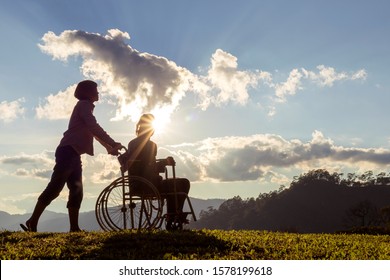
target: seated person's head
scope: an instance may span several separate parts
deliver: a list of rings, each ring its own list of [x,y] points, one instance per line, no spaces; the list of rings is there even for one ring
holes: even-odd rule
[[[154,117],[152,114],[143,114],[140,118],[136,126],[136,135],[139,136],[146,136],[151,137],[154,133],[153,122],[155,118]]]

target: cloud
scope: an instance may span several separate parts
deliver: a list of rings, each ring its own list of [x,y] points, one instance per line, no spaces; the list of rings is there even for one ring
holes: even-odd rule
[[[18,155],[12,156],[4,156],[0,157],[0,164],[3,173],[19,177],[26,177],[38,179],[49,179],[51,175],[54,164],[54,157],[53,152],[45,151],[39,154],[31,154],[31,155],[23,153]]]
[[[367,76],[367,72],[363,69],[360,70],[352,74],[351,79],[352,80],[366,80]]]
[[[304,73],[305,77],[315,82],[321,86],[326,86],[330,87],[334,85],[335,82],[345,80],[355,80],[360,79],[365,80],[367,76],[366,70],[362,69],[357,71],[353,73],[349,74],[345,72],[338,72],[332,67],[326,67],[322,65],[317,66],[318,73],[312,72],[302,68],[302,72]]]
[[[107,184],[111,182],[120,176],[120,166],[117,159],[109,155],[103,154],[99,154],[93,158],[88,160],[89,170],[93,170],[91,175],[89,179],[90,179],[92,183],[99,184]]]
[[[44,151],[39,154],[28,154],[24,153],[12,156],[0,156],[0,171],[2,175],[7,175],[11,176],[28,178],[49,181],[53,172],[53,168],[55,164],[55,157],[54,152]],[[88,183],[99,184],[107,184],[120,176],[120,167],[116,158],[110,155],[104,154],[99,154],[94,157],[88,157],[85,155],[82,156],[83,170],[83,180]]]
[[[59,93],[55,94],[51,94],[45,98],[45,101],[43,105],[41,103],[36,109],[36,115],[38,119],[47,119],[51,120],[64,119],[68,119],[70,116],[75,105],[77,100],[74,96],[74,92],[76,84],[69,87],[64,91],[60,91]]]
[[[242,181],[259,180],[273,173],[278,174],[280,170],[298,169],[303,170],[328,167],[335,169],[351,167],[356,170],[363,166],[378,169],[387,169],[390,164],[390,150],[380,149],[348,148],[336,145],[331,139],[327,138],[318,130],[312,133],[312,139],[305,143],[297,139],[287,140],[278,135],[268,134],[261,134],[245,137],[233,137],[211,138],[189,145],[169,146],[170,153],[174,155],[178,162],[178,169],[182,165],[189,168],[184,167],[181,172],[193,180],[205,181]]]
[[[25,112],[25,110],[21,104],[25,102],[24,98],[21,98],[14,101],[9,102],[5,101],[0,102],[0,121],[5,122],[3,123],[8,123],[13,121],[19,117],[23,116]]]
[[[104,36],[99,34],[89,33],[82,31],[65,31],[57,36],[52,31],[45,34],[40,45],[41,50],[56,59],[65,61],[72,56],[81,56],[82,60],[81,71],[88,78],[100,81],[101,90],[109,97],[114,99],[112,103],[117,105],[117,109],[115,119],[123,119],[129,117],[133,120],[138,119],[139,115],[145,111],[170,115],[177,107],[184,96],[190,92],[197,94],[200,100],[199,107],[205,109],[211,104],[219,106],[231,102],[236,104],[245,105],[249,98],[248,88],[255,88],[260,80],[266,81],[270,79],[269,73],[258,71],[242,71],[238,70],[237,58],[230,54],[219,49],[212,55],[210,67],[206,75],[197,75],[169,60],[163,57],[139,51],[124,42],[130,39],[129,33],[114,29],[108,30],[108,34]],[[38,108],[37,113],[38,117],[45,117],[50,118],[57,109],[55,105],[66,98],[65,104],[69,104],[69,95],[64,92],[46,98],[47,104]],[[64,117],[65,113],[56,118]]]
[[[71,56],[82,56],[81,70],[86,77],[101,81],[100,90],[115,100],[114,104],[118,104],[116,119],[131,117],[134,121],[142,112],[165,108],[169,113],[174,110],[188,89],[191,73],[187,70],[178,66],[173,62],[163,57],[140,52],[123,41],[130,39],[128,33],[117,30],[109,30],[107,36],[79,31],[64,31],[58,36],[51,32],[46,33],[42,39],[43,43],[39,47],[46,53],[52,55],[54,59],[66,60]]]
[[[365,80],[367,77],[367,72],[363,69],[350,73],[342,72],[338,72],[332,67],[327,67],[323,65],[317,65],[317,71],[308,70],[304,68],[298,69],[293,69],[290,73],[288,78],[286,82],[278,83],[271,85],[275,88],[276,102],[287,102],[287,96],[291,96],[296,94],[299,90],[303,90],[303,84],[305,81],[312,82],[317,85],[321,87],[332,87],[336,82],[348,80]]]
[[[248,92],[249,88],[254,88],[258,85],[259,81],[263,81],[267,82],[271,79],[271,75],[269,73],[257,70],[255,71],[240,71],[238,68],[238,63],[236,57],[220,49],[217,49],[211,59],[211,65],[208,71],[208,75],[199,78],[199,80],[204,81],[207,86],[201,87],[198,91],[202,97],[201,106],[204,109],[208,107],[211,103],[218,106],[232,102],[241,105],[246,105],[250,97]],[[197,86],[193,89],[197,90]]]
[[[189,93],[196,95],[198,102],[197,106],[203,110],[207,109],[211,106],[223,106],[229,104],[244,106],[251,100],[252,90],[257,96],[266,95],[273,91],[271,99],[274,103],[286,102],[288,97],[296,94],[305,87],[305,82],[311,82],[321,87],[332,87],[337,81],[350,80],[364,80],[367,76],[367,72],[363,69],[350,73],[337,71],[333,68],[319,65],[315,71],[295,68],[290,72],[286,81],[277,81],[270,72],[259,70],[240,70],[238,63],[238,58],[222,49],[217,49],[210,58],[210,65],[206,70],[196,74],[164,57],[136,50],[130,45],[125,42],[131,39],[128,33],[115,29],[111,29],[104,35],[74,30],[67,30],[58,35],[48,31],[42,38],[42,42],[39,46],[41,50],[56,59],[66,61],[72,56],[81,57],[81,71],[86,78],[99,81],[101,91],[108,102],[117,106],[114,120],[131,118],[135,122],[143,112],[148,111],[156,114],[157,118],[170,116],[179,105],[182,99]],[[38,118],[65,118],[69,113],[72,86],[63,92],[47,97],[44,105],[40,105],[36,110]],[[270,104],[270,116],[276,113],[276,105]],[[55,115],[55,111],[64,113]],[[261,87],[265,87],[265,91],[261,91]]]
[[[52,172],[53,172],[52,169],[32,169],[18,168],[12,175],[19,177],[25,177],[37,179],[46,180],[46,181],[51,178]]]
[[[28,154],[24,153],[12,156],[0,156],[0,171],[3,175],[7,175],[48,181],[51,177],[55,163],[55,157],[54,152],[44,151],[42,153],[36,154]],[[84,155],[82,156],[83,170],[83,178],[86,182],[90,182],[94,184],[107,184],[120,176],[119,164],[116,158],[110,155],[104,154],[99,154],[94,157],[88,157]]]
[[[52,165],[54,162],[52,158],[53,156],[53,152],[45,151],[40,154],[34,154],[30,155],[23,153],[13,156],[4,156],[0,157],[0,164],[9,165],[19,166],[26,165],[33,166],[33,167],[45,165]]]
[[[371,170],[378,173],[390,168],[390,150],[379,148],[350,148],[338,145],[331,139],[326,137],[319,131],[314,131],[310,140],[305,142],[298,139],[286,139],[279,135],[273,134],[257,134],[249,136],[234,136],[204,139],[198,142],[160,147],[158,153],[159,159],[172,154],[177,163],[176,175],[180,177],[186,177],[192,182],[233,182],[254,181],[273,184],[285,184],[292,179],[287,179],[288,173],[292,176],[314,169],[323,168],[333,172],[363,172]],[[44,180],[49,180],[54,165],[53,154],[48,152],[30,155],[22,154],[17,156],[0,158],[0,166],[2,174]],[[84,175],[86,184],[101,185],[106,185],[120,176],[119,165],[115,157],[104,154],[100,154],[92,158],[88,157],[83,157]]]
[[[298,90],[302,89],[301,82],[303,75],[298,69],[293,69],[290,73],[288,78],[286,82],[280,83],[275,85],[275,93],[276,97],[279,102],[285,102],[286,100],[286,96],[289,95],[294,95],[296,94]]]

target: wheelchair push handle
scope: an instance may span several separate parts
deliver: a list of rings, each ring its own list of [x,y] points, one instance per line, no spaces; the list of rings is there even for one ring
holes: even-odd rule
[[[127,150],[126,147],[125,147],[119,143],[116,143],[116,145],[112,147],[108,148],[107,147],[108,154],[116,156],[120,156],[121,155],[120,151],[123,149],[124,149],[126,153]]]
[[[121,147],[117,150],[120,151],[124,150],[124,152],[127,152],[127,148],[125,146],[121,145]]]

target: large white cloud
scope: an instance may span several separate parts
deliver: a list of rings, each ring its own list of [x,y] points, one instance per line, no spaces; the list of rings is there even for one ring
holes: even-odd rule
[[[108,30],[107,35],[103,35],[74,30],[67,30],[58,35],[48,31],[42,38],[42,42],[39,46],[42,51],[57,59],[66,61],[71,56],[81,56],[81,71],[85,77],[99,81],[101,90],[110,101],[117,106],[116,114],[113,119],[121,119],[129,117],[136,121],[140,114],[146,111],[153,112],[157,115],[169,116],[178,106],[185,95],[189,93],[197,94],[198,106],[205,111],[211,105],[218,106],[230,104],[246,105],[250,99],[250,90],[256,91],[256,94],[262,94],[259,86],[264,86],[274,92],[273,100],[277,103],[287,101],[287,97],[294,95],[304,88],[304,81],[310,81],[321,86],[333,86],[335,82],[345,80],[361,80],[366,78],[367,74],[364,69],[349,73],[336,71],[334,68],[321,65],[314,71],[303,69],[292,69],[286,81],[276,81],[270,72],[263,71],[259,69],[251,70],[240,70],[237,57],[218,48],[212,55],[209,67],[206,72],[196,74],[164,57],[139,51],[125,42],[130,39],[129,34],[116,29]],[[57,114],[56,118],[66,118],[69,111],[71,95],[69,88],[63,92],[47,97],[44,103],[37,108],[37,117],[53,118],[52,112],[61,111],[61,115]],[[275,114],[275,106],[271,105],[272,113]]]
[[[65,31],[58,36],[51,32],[46,33],[42,39],[43,43],[39,46],[43,51],[51,55],[56,59],[66,60],[71,56],[82,56],[82,62],[81,69],[85,77],[100,81],[101,90],[114,100],[118,106],[116,118],[130,117],[135,120],[144,111],[152,111],[157,109],[164,108],[171,113],[189,88],[190,72],[161,56],[139,52],[123,41],[131,38],[127,33],[116,30],[109,30],[106,36],[79,31]]]

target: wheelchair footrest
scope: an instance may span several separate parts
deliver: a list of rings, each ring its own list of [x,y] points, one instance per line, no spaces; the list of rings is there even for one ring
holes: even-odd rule
[[[189,223],[189,220],[187,218],[188,215],[192,213],[190,212],[184,212],[180,213],[168,213],[166,214],[166,218],[169,222],[169,220],[180,223],[187,224]]]

